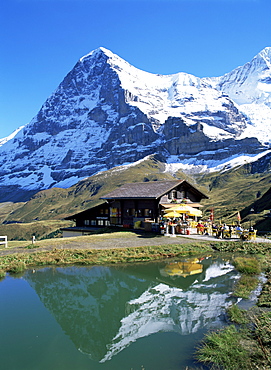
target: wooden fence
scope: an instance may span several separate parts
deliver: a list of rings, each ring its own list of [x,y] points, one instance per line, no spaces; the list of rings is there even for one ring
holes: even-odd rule
[[[0,236],[0,245],[2,244],[6,245],[5,246],[6,249],[8,247],[7,236]]]

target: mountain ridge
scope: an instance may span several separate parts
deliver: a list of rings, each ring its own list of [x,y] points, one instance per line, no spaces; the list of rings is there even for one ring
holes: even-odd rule
[[[235,70],[219,78],[200,78],[182,72],[171,75],[159,75],[141,71],[107,49],[101,47],[82,57],[44,104],[36,116],[0,147],[0,197],[0,201],[9,200],[11,195],[8,189],[12,187],[12,193],[31,193],[56,186],[65,188],[71,186],[84,178],[116,166],[135,162],[155,153],[164,158],[165,163],[171,163],[174,158],[176,163],[183,164],[183,171],[188,164],[205,172],[216,161],[225,162],[235,156],[246,155],[246,161],[254,160],[254,156],[267,154],[271,137],[271,121],[268,127],[271,95],[268,90],[271,79],[271,66],[267,63],[271,48],[267,48],[262,51],[257,64],[254,59],[242,67],[250,72],[244,81],[247,94],[252,80],[260,87],[252,97],[254,101],[250,104],[244,103],[239,106],[230,96],[239,88],[238,81],[234,81]],[[266,125],[265,135],[257,136],[261,126],[256,121],[257,109],[267,114],[259,120]],[[260,102],[255,98],[262,92]],[[253,68],[256,63],[258,69]]]

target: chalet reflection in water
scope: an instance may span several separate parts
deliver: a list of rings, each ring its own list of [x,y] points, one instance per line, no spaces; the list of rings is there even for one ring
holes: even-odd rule
[[[232,265],[227,261],[209,258],[202,258],[199,262],[195,263],[194,259],[168,263],[153,263],[116,267],[106,267],[102,266],[86,267],[45,268],[36,270],[35,275],[29,271],[23,276],[35,290],[44,305],[48,309],[65,332],[70,338],[78,350],[95,360],[101,362],[109,361],[115,355],[139,339],[160,332],[174,332],[180,335],[188,335],[210,325],[216,325],[220,320],[220,316],[231,302],[230,293],[237,274]],[[176,268],[175,263],[180,265],[185,273],[178,274],[174,272]],[[192,265],[197,268],[197,272],[191,269]]]

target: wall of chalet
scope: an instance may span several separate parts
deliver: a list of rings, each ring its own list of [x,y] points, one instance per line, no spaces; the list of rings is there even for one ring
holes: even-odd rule
[[[129,199],[122,199],[124,200],[115,201],[110,204],[110,220],[111,224],[121,224],[125,226],[129,227],[133,226],[136,221],[142,221],[148,219],[154,220],[158,218],[158,201],[151,199],[135,199],[137,200]]]
[[[109,226],[110,224],[110,214],[109,205],[103,205],[87,210],[86,211],[76,215],[75,219],[76,223],[76,227],[102,227]]]
[[[182,184],[180,185],[163,196],[161,198],[160,203],[167,203],[171,202],[175,200],[179,202],[183,199],[188,199],[192,201],[190,202],[199,202],[201,201],[201,197],[196,190],[190,187],[189,188],[186,184]]]

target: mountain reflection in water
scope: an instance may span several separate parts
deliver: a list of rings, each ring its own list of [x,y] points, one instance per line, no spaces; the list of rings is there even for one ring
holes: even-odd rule
[[[229,262],[218,259],[206,258],[199,261],[187,260],[170,263],[165,262],[137,264],[114,267],[95,266],[91,267],[82,267],[46,268],[38,270],[34,273],[27,271],[24,277],[35,290],[46,308],[50,311],[65,332],[80,351],[90,356],[93,360],[104,362],[108,360],[138,339],[159,332],[173,332],[183,335],[194,333],[208,325],[217,323],[227,306],[231,303],[230,294],[233,283],[238,275]],[[182,271],[178,274],[178,268]]]

